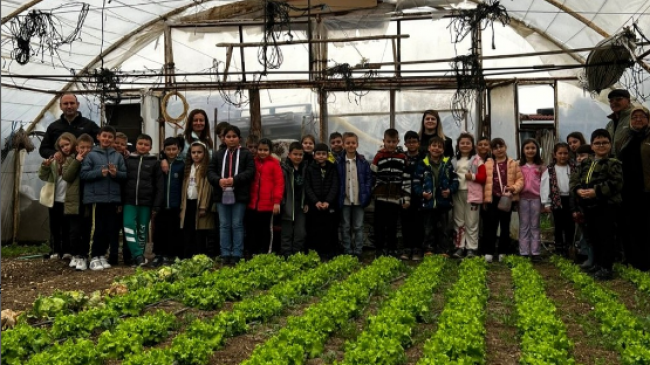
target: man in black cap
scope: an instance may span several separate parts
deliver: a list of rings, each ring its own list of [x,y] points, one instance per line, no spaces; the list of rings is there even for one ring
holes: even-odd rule
[[[607,124],[606,128],[612,138],[611,154],[617,158],[619,157],[620,151],[624,141],[628,133],[632,108],[630,100],[630,94],[627,90],[621,89],[615,89],[608,94],[608,97],[611,110],[614,112],[607,117],[612,120]]]

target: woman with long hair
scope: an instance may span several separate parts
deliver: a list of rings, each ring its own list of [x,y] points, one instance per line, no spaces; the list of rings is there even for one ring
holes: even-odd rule
[[[418,134],[420,138],[420,147],[421,153],[426,154],[429,145],[429,141],[432,137],[437,136],[441,138],[445,141],[444,146],[444,151],[443,153],[444,157],[453,157],[454,153],[452,143],[452,139],[444,134],[443,130],[442,121],[437,110],[425,110],[422,117],[421,126],[420,130]]]

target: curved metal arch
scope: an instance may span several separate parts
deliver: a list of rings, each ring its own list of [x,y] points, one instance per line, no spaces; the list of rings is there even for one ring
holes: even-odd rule
[[[33,0],[31,1],[26,3],[20,6],[15,10],[6,16],[1,18],[1,24],[4,25],[5,23],[24,11],[38,4],[44,0]]]
[[[124,36],[102,51],[102,53],[89,62],[86,67],[85,67],[76,74],[80,75],[88,71],[88,69],[98,62],[104,57],[128,41],[132,37],[161,21],[165,22],[168,18],[181,13],[189,9],[200,5],[210,0],[195,0],[184,6],[175,9],[161,15],[145,23]],[[34,119],[27,129],[28,133],[32,131],[37,123],[42,119],[45,114],[55,103],[59,96],[55,95]],[[76,83],[75,79],[62,87],[59,93],[65,93]],[[43,0],[36,0],[37,3]]]

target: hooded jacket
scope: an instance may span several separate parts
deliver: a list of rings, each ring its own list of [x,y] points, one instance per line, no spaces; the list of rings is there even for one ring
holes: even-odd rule
[[[297,197],[300,201],[299,206],[301,210],[305,203],[305,193],[304,184],[306,175],[307,165],[306,161],[302,161],[298,170],[296,171],[291,160],[288,158],[281,164],[285,185],[284,183],[285,190],[282,201],[282,219],[294,221],[295,217],[295,199],[294,174],[297,172],[301,174],[303,183],[302,188],[301,195]]]
[[[250,201],[247,208],[260,212],[269,212],[273,211],[273,206],[282,202],[285,184],[282,171],[280,164],[276,158],[269,154],[266,158],[262,159],[256,156],[254,159],[255,165],[255,176],[250,187]]]
[[[113,203],[117,204],[121,203],[121,181],[127,178],[127,174],[124,159],[116,150],[110,147],[106,149],[96,145],[83,160],[80,177],[83,182],[83,204],[109,203]],[[107,166],[112,163],[117,167],[117,172],[115,178],[109,174],[102,176],[102,166]]]
[[[124,186],[123,201],[123,205],[148,206],[157,209],[163,205],[164,193],[164,180],[162,171],[160,167],[160,163],[155,156],[149,154],[145,155],[140,155],[132,152],[126,160],[127,178]]]
[[[433,172],[433,167],[430,160],[430,156],[426,156],[418,165],[416,169],[416,175],[421,184],[414,186],[416,194],[422,196],[425,191],[433,193],[433,197],[430,200],[422,199],[422,208],[426,210],[438,209],[447,210],[452,208],[453,204],[452,197],[458,190],[458,179],[453,169],[450,157],[441,157],[437,180]],[[446,198],[442,196],[442,191],[449,189],[451,193]]]

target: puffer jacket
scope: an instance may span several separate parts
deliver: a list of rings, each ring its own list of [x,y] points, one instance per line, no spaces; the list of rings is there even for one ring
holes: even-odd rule
[[[478,155],[474,155],[470,160],[470,171],[472,174],[472,180],[465,182],[467,183],[468,199],[468,203],[480,204],[484,202],[484,186],[486,183],[487,177],[486,168],[484,162]]]
[[[422,198],[422,209],[429,210],[435,209],[448,210],[453,207],[452,195],[456,193],[459,185],[457,177],[453,170],[451,158],[447,157],[442,157],[438,172],[438,178],[435,182],[435,177],[432,170],[433,168],[430,161],[430,156],[426,156],[418,165],[416,169],[416,175],[420,183],[414,187],[416,194],[421,196],[425,191],[433,193],[433,198],[428,200]],[[446,198],[442,196],[442,191],[450,189],[450,194]]]
[[[223,190],[219,184],[219,179],[224,178],[233,177],[234,185],[233,183],[235,198],[236,202],[241,203],[248,204],[250,199],[250,184],[254,178],[255,170],[255,165],[253,155],[246,148],[238,148],[239,154],[239,165],[237,174],[229,175],[227,165],[224,176],[222,176],[223,163],[225,158],[229,158],[230,155],[237,156],[237,150],[233,151],[226,149],[221,149],[213,154],[210,162],[207,176],[209,181],[213,188],[213,198],[214,202],[220,203],[223,195]],[[237,164],[236,157],[233,157],[233,169]]]
[[[622,202],[621,193],[623,186],[623,171],[622,164],[619,160],[612,158],[607,158],[596,160],[589,158],[582,161],[575,171],[570,177],[570,188],[571,202],[577,202],[578,206],[572,206],[571,208],[574,212],[578,212],[581,208],[588,208],[596,206],[611,205],[618,205]],[[582,199],[577,196],[577,189],[587,189],[593,188],[596,193],[596,197],[592,199]]]
[[[372,180],[372,174],[369,163],[362,154],[356,153],[356,163],[358,187],[359,202],[361,206],[365,208],[369,205],[371,200]],[[339,207],[344,206],[346,182],[347,171],[346,166],[347,162],[344,154],[343,156],[336,165],[339,178]]]
[[[321,171],[321,166],[313,160],[307,167],[304,186],[306,202],[310,207],[310,209],[315,209],[315,204],[319,202],[327,202],[331,208],[335,208],[338,200],[339,182],[338,173],[334,164],[328,161],[325,161],[325,172],[324,177]]]
[[[164,179],[164,199],[163,208],[180,208],[183,192],[182,187],[183,187],[185,164],[182,159],[177,158],[169,163],[169,172],[165,175],[163,175]]]
[[[507,158],[507,175],[505,185],[514,187],[515,190],[512,197],[513,201],[519,201],[519,194],[524,186],[524,180],[519,166],[517,162],[510,158]],[[490,158],[484,163],[486,172],[486,181],[484,189],[484,203],[491,203],[492,201],[493,180],[495,160]]]
[[[64,204],[64,215],[74,215],[79,214],[79,208],[81,199],[80,192],[80,182],[79,173],[81,169],[81,162],[77,160],[74,156],[68,156],[65,160],[62,169],[62,179],[67,183],[66,194]],[[40,180],[56,183],[58,171],[58,165],[56,161],[53,161],[48,167],[41,165],[39,172],[39,176]]]
[[[270,155],[263,159],[256,156],[254,159],[255,163],[255,176],[250,187],[250,201],[247,208],[261,212],[272,212],[274,204],[281,204],[284,191],[284,180],[282,171],[279,161]]]
[[[296,172],[291,161],[287,158],[281,165],[285,184],[284,183],[285,189],[282,202],[282,220],[289,220],[293,221],[295,218],[295,202],[294,175]],[[303,207],[305,203],[305,192],[304,185],[307,167],[307,163],[303,161],[300,165],[298,172],[302,175],[303,186],[301,194],[299,207]]]
[[[148,206],[158,210],[163,204],[164,196],[164,178],[160,164],[156,157],[152,155],[140,155],[136,153],[132,153],[126,160],[127,176],[123,198],[123,205]]]
[[[115,149],[111,148],[104,149],[99,146],[95,146],[83,160],[80,177],[83,182],[83,204],[110,203],[121,204],[121,181],[125,180],[127,175],[124,159]],[[112,177],[109,173],[106,177],[102,175],[102,166],[107,166],[111,163],[117,167],[116,177]]]

